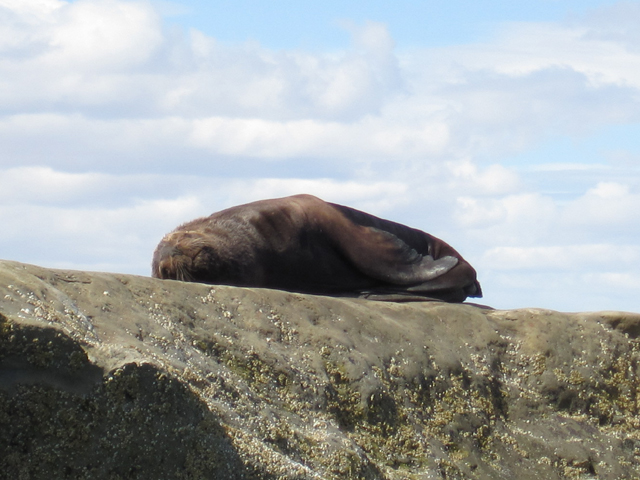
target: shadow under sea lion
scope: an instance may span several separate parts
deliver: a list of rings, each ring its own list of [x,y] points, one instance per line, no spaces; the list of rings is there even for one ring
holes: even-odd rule
[[[347,207],[326,202],[312,195],[297,195],[289,197],[259,201],[234,207],[185,223],[164,237],[154,252],[151,274],[156,278],[238,286],[271,288],[295,292],[341,296],[353,296],[383,300],[441,300],[449,302],[462,302],[468,297],[482,297],[482,292],[474,269],[458,252],[445,242],[424,232]]]

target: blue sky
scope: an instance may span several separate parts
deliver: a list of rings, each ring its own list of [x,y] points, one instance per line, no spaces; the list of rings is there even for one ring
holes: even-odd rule
[[[312,3],[297,1],[199,1],[161,2],[155,3],[170,22],[186,28],[195,28],[221,41],[234,43],[252,40],[272,49],[292,49],[301,48],[319,51],[344,48],[349,43],[349,36],[340,26],[343,21],[355,22],[376,21],[385,23],[398,46],[404,48],[472,43],[490,37],[497,25],[503,22],[532,22],[569,20],[575,16],[580,16],[594,7],[613,5],[614,1],[590,0],[543,0],[532,2],[513,0],[471,1],[467,0],[433,1],[400,0],[392,2],[382,0],[362,1],[329,1]]]
[[[640,2],[589,1],[395,2],[229,2],[102,0],[0,0],[0,225],[0,258],[48,266],[149,275],[152,251],[162,235],[184,221],[247,201],[307,192],[427,231],[454,245],[477,269],[487,303],[497,308],[537,307],[564,310],[640,310]]]

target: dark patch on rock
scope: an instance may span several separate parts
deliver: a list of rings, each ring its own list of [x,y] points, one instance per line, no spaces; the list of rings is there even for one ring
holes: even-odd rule
[[[20,358],[22,362],[13,376],[14,383],[9,390],[0,391],[0,469],[3,478],[55,479],[100,479],[104,478],[141,479],[209,478],[232,479],[251,478],[215,415],[207,407],[186,385],[149,364],[126,364],[102,377],[97,384],[95,375],[86,378],[79,369],[76,382],[88,381],[84,390],[59,380],[60,374],[51,379],[24,368],[23,364],[39,363],[43,357],[39,351],[32,357],[33,348],[24,348],[25,356],[15,357],[15,353],[3,359],[0,364],[5,372],[15,369],[16,362],[7,359]],[[13,328],[8,339],[3,337],[2,350],[15,339],[19,345],[35,338],[41,339],[52,338],[47,344],[53,354],[45,358],[46,368],[53,370],[57,362],[63,371],[67,366],[60,359],[66,357],[73,362],[73,353],[78,350],[68,347],[73,341],[52,329]]]

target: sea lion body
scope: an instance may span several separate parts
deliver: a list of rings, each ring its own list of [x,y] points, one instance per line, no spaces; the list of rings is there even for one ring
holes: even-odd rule
[[[441,240],[419,230],[373,216],[351,208],[325,202],[308,194],[296,196],[260,201],[230,208],[184,224],[165,236],[154,252],[152,275],[157,278],[241,286],[272,288],[296,292],[332,295],[422,297],[459,302],[469,296],[482,297],[475,270],[450,246]]]

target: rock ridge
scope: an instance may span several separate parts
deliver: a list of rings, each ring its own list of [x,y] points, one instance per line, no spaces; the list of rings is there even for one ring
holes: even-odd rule
[[[489,479],[640,478],[640,341],[640,314],[621,312],[564,313],[532,308],[502,311],[469,305],[434,302],[393,303],[295,294],[281,291],[192,284],[125,275],[49,269],[0,260],[0,478],[143,479]]]

